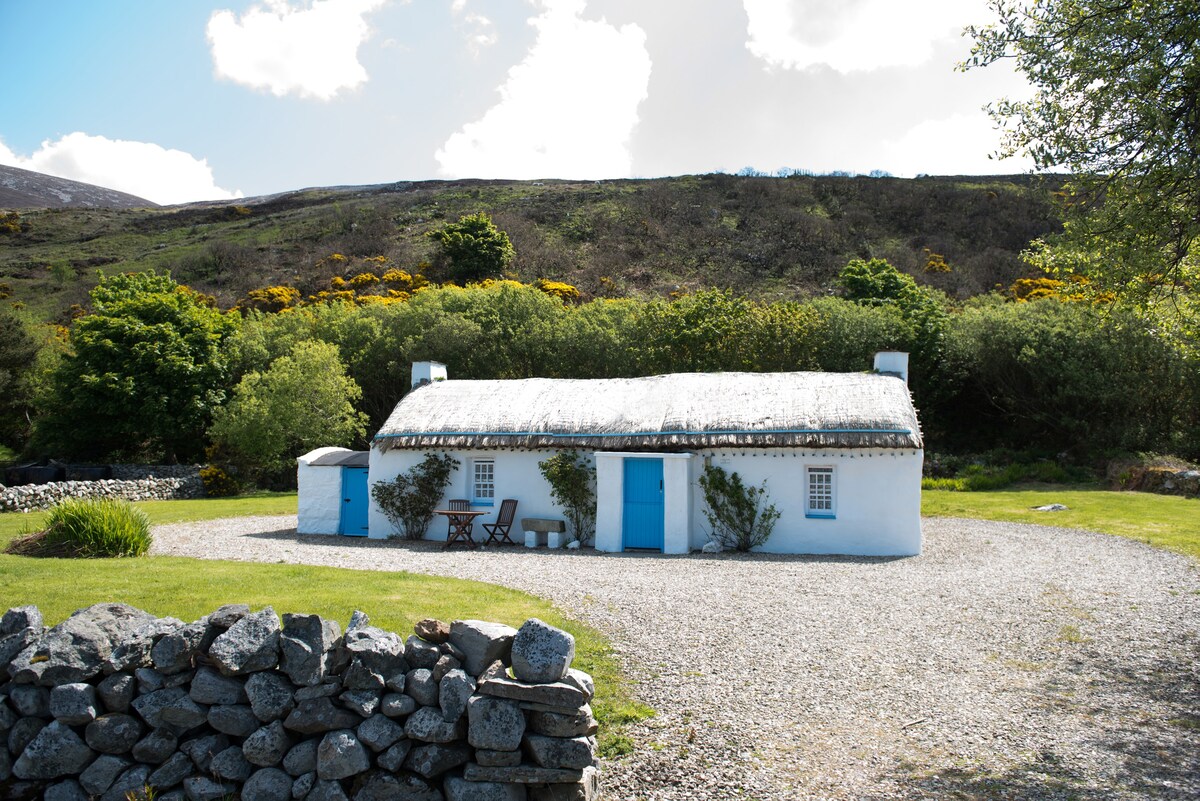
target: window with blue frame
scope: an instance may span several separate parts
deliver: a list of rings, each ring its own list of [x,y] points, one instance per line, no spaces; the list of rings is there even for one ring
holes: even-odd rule
[[[495,469],[494,460],[488,459],[478,459],[473,461],[472,498],[472,505],[481,506],[489,506],[494,505],[495,493]]]
[[[829,466],[814,466],[806,468],[806,500],[805,507],[806,517],[825,518],[834,518],[836,514],[835,493],[835,479],[834,468]]]

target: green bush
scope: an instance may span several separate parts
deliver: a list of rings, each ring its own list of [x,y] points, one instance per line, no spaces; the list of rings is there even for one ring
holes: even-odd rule
[[[239,482],[231,476],[223,469],[213,465],[201,469],[199,475],[204,487],[206,497],[229,497],[238,495],[241,490]]]
[[[583,544],[587,543],[595,533],[596,507],[594,486],[596,469],[574,450],[561,452],[539,464],[540,471],[551,487],[551,494],[556,503],[563,508],[570,523],[570,532],[573,539]]]
[[[767,499],[766,481],[761,487],[746,486],[737,472],[727,474],[721,467],[707,466],[699,480],[706,503],[705,515],[712,529],[713,536],[722,546],[740,551],[748,551],[763,544],[768,540],[780,514],[772,503],[762,506]]]
[[[404,539],[419,540],[423,538],[452,473],[459,467],[460,462],[447,454],[427,454],[423,461],[408,471],[400,474],[393,481],[381,481],[371,486],[372,497],[396,530]]]
[[[135,556],[145,555],[152,543],[149,519],[144,512],[126,501],[109,499],[66,499],[50,509],[45,520],[45,529],[31,537],[13,544],[23,546],[19,551],[41,555],[92,558]]]

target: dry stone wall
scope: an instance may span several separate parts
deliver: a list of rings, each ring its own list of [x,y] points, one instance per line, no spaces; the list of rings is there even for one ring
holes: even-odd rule
[[[66,498],[112,498],[132,501],[184,499],[204,497],[203,484],[198,476],[188,477],[141,478],[132,480],[64,481],[8,487],[0,486],[0,512],[29,511],[48,508]]]
[[[571,667],[575,642],[570,634],[533,618],[518,629],[482,621],[421,621],[407,639],[373,626],[357,611],[343,634],[339,623],[315,615],[283,614],[282,623],[270,606],[253,614],[247,606],[226,606],[193,623],[155,616],[123,604],[109,603],[86,608],[47,630],[36,607],[11,608],[0,620],[0,799],[63,801],[153,799],[172,801],[240,798],[252,801],[591,801],[599,795],[595,721],[589,703],[595,691],[590,676]]]

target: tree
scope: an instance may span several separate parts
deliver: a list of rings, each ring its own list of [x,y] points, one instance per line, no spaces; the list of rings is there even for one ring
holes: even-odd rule
[[[1027,101],[1003,99],[989,107],[993,118],[1006,127],[1001,156],[1028,153],[1039,170],[1067,169],[1074,175],[1066,191],[1067,224],[1063,234],[1034,251],[1032,263],[1060,272],[1085,274],[1103,288],[1147,295],[1195,284],[1200,268],[1200,9],[1195,0],[991,0],[998,22],[966,30],[974,39],[972,57],[960,67],[970,69],[1009,59],[1032,85],[1036,93]]]
[[[27,428],[26,416],[30,399],[29,374],[40,346],[21,320],[10,312],[0,309],[0,442],[16,445]]]
[[[295,456],[319,446],[347,446],[366,432],[366,416],[353,408],[362,395],[358,385],[346,375],[335,346],[321,341],[305,341],[295,345],[289,354],[276,359],[264,373],[251,372],[244,376],[233,392],[230,403],[216,412],[210,434],[218,452],[229,457],[230,461],[254,475],[278,475],[293,468]]]
[[[441,256],[447,261],[451,277],[456,281],[471,282],[500,277],[515,256],[515,251],[507,234],[496,228],[488,214],[482,213],[461,217],[457,223],[450,223],[427,234],[439,244]]]
[[[131,458],[172,461],[200,457],[204,448],[204,435],[214,410],[225,400],[229,377],[225,345],[237,326],[235,319],[216,310],[214,300],[174,281],[169,275],[151,272],[103,276],[91,293],[93,312],[74,321],[70,333],[71,352],[59,362],[39,403],[41,416],[35,423],[35,445],[41,450],[74,458]]]

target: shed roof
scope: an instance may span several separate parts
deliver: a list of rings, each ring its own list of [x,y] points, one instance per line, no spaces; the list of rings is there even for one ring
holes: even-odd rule
[[[369,451],[341,451],[323,455],[309,462],[309,466],[334,466],[367,467],[369,463]]]
[[[578,448],[616,450],[657,450],[720,447],[922,448],[920,425],[905,381],[894,377],[867,373],[792,372],[788,373],[691,373],[616,379],[450,380],[416,388],[400,401],[374,439],[374,446],[384,451],[394,448]]]

